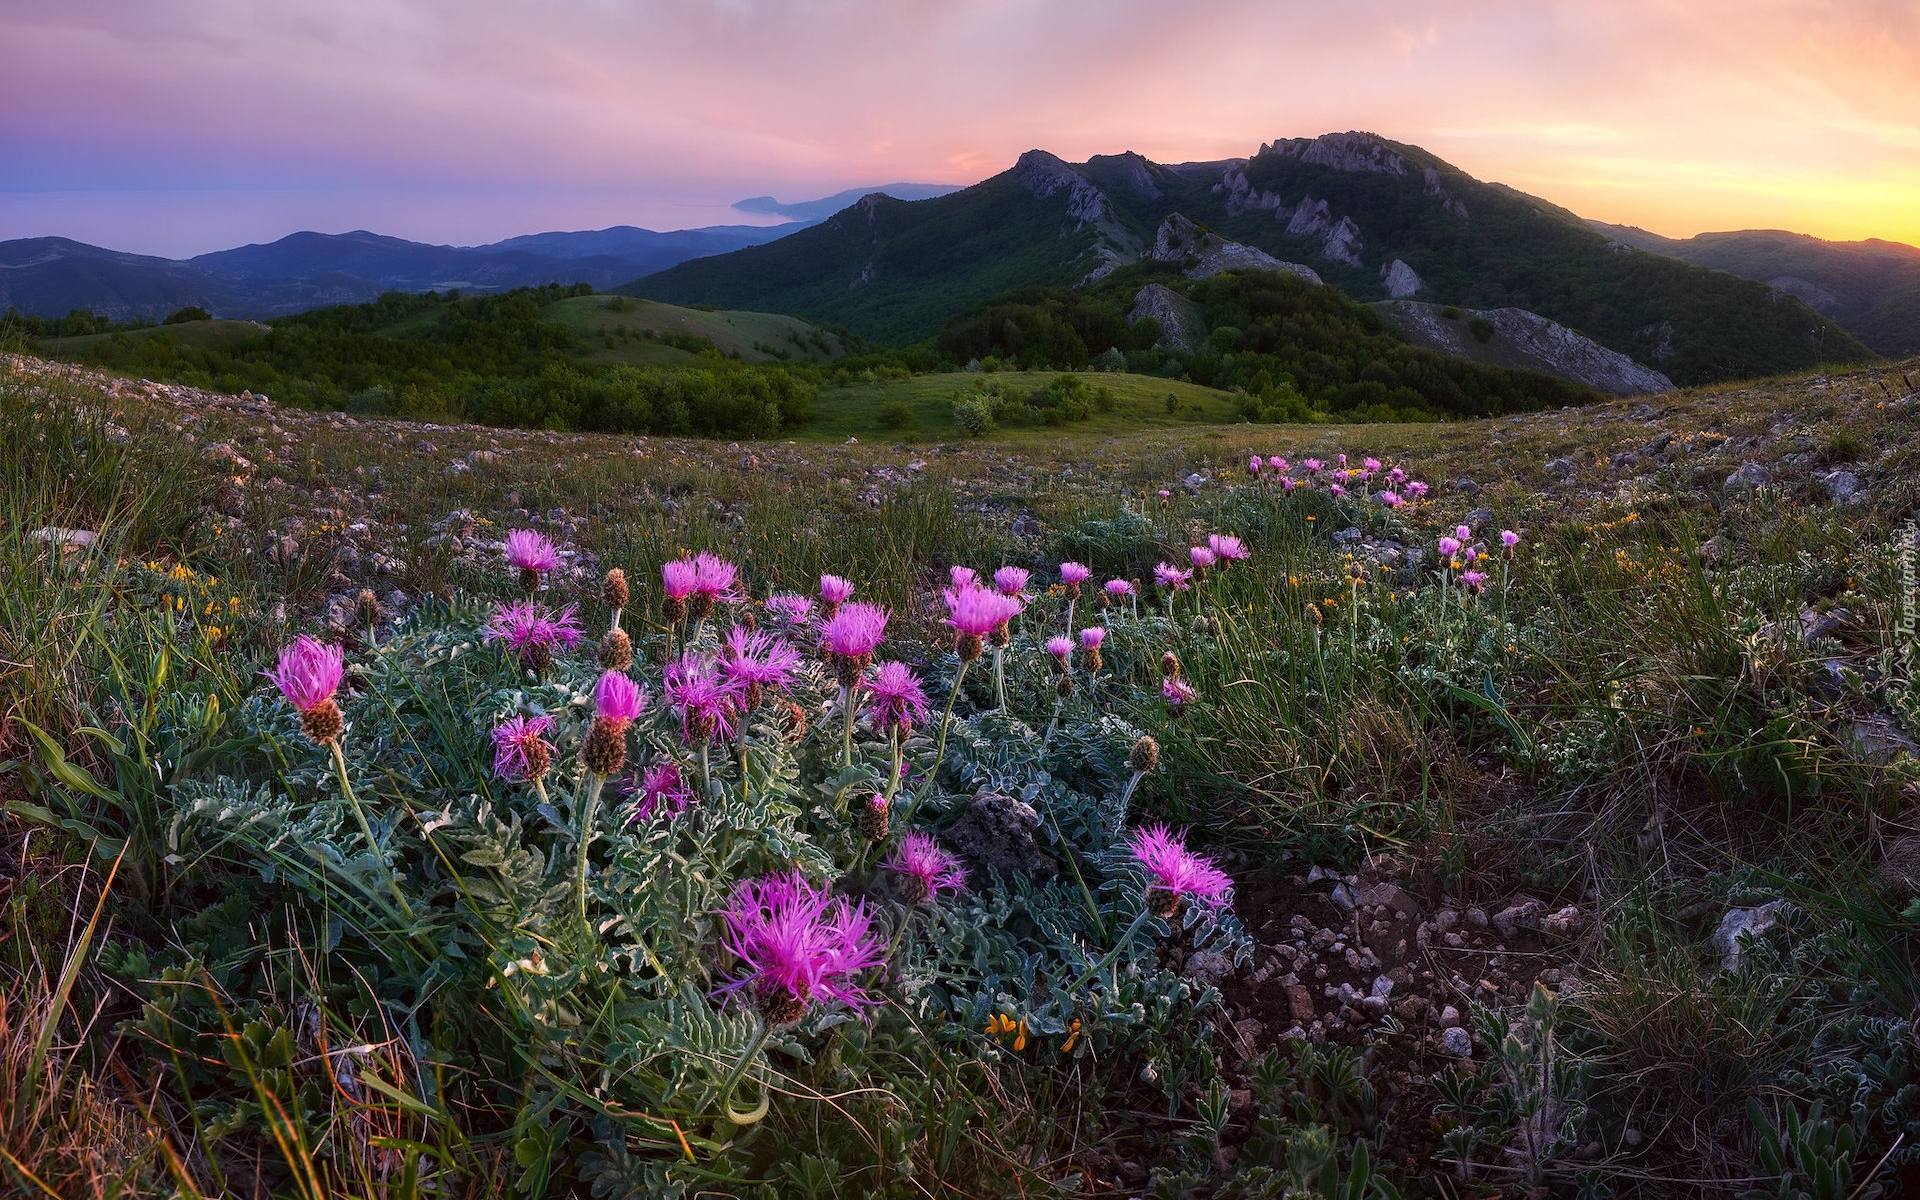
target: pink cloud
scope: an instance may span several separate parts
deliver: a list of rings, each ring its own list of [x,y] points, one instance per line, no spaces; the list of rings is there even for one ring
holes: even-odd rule
[[[0,145],[14,165],[4,188],[171,186],[463,193],[482,209],[492,194],[555,196],[554,225],[572,224],[567,193],[620,195],[640,222],[651,204],[700,207],[770,190],[790,198],[894,178],[972,183],[1037,145],[1073,159],[1127,148],[1170,161],[1245,155],[1262,140],[1359,127],[1425,146],[1479,176],[1509,182],[1590,215],[1674,232],[1780,224],[1830,236],[1920,238],[1920,10],[1892,0],[1547,2],[1358,0],[1340,5],[1204,0],[1178,5],[1142,0],[748,0],[668,3],[663,0],[282,0],[269,6],[234,0],[13,0],[0,50]],[[0,211],[0,237],[24,232]]]

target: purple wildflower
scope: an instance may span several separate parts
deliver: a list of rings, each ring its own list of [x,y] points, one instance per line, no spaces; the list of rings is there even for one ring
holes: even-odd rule
[[[1481,594],[1489,576],[1484,572],[1473,570],[1467,570],[1461,574],[1457,583],[1466,590],[1475,595]]]
[[[1258,455],[1254,455],[1249,459],[1248,468],[1250,474],[1256,478],[1261,476],[1264,465],[1264,461],[1262,457]]]
[[[816,999],[835,1000],[856,1007],[871,1003],[870,997],[852,980],[855,975],[884,961],[884,945],[863,905],[833,896],[829,887],[812,885],[796,871],[740,882],[723,914],[726,928],[721,942],[745,971],[720,991],[724,993],[743,991],[770,1026],[783,1026],[797,1022]]]
[[[702,552],[693,559],[694,576],[693,593],[717,601],[738,599],[736,585],[738,570],[735,564],[707,552]]]
[[[1066,666],[1074,651],[1075,643],[1071,638],[1064,636],[1053,636],[1046,641],[1046,650],[1062,667]]]
[[[1421,481],[1414,480],[1407,483],[1404,490],[1416,499],[1424,498],[1430,489],[1430,485]]]
[[[1470,541],[1472,537],[1472,529],[1468,526],[1463,524],[1456,527],[1453,535],[1463,543]]]
[[[1189,549],[1189,558],[1194,567],[1202,570],[1215,566],[1218,560],[1217,554],[1209,547],[1194,546]]]
[[[1130,596],[1135,592],[1131,581],[1123,579],[1111,579],[1104,586],[1105,590],[1109,596],[1117,600],[1120,596]]]
[[[1071,588],[1084,583],[1091,577],[1092,571],[1084,565],[1077,562],[1068,561],[1060,563],[1059,572],[1062,583]]]
[[[720,665],[721,672],[741,687],[749,697],[748,710],[757,707],[760,689],[767,687],[785,687],[800,664],[800,656],[785,639],[772,634],[735,627],[729,631]]]
[[[949,574],[951,587],[955,589],[963,589],[978,585],[978,574],[971,568],[957,565],[950,568]]]
[[[711,659],[689,652],[665,669],[664,693],[681,714],[684,743],[692,745],[704,745],[716,736],[726,738],[733,734],[743,687],[734,680],[723,676]]]
[[[663,593],[670,600],[683,600],[694,592],[698,582],[697,569],[694,561],[687,559],[665,561],[662,566]]]
[[[891,661],[878,664],[871,677],[862,682],[862,688],[871,695],[867,705],[874,728],[881,731],[898,731],[903,738],[911,735],[912,728],[928,719],[930,712],[929,702],[921,681],[903,662]]]
[[[513,530],[506,535],[504,546],[506,559],[511,566],[521,571],[548,572],[558,569],[559,563],[557,552],[548,538],[536,531],[528,530]]]
[[[1181,570],[1165,562],[1157,563],[1154,569],[1155,581],[1158,586],[1175,591],[1182,591],[1188,588],[1193,574],[1192,570]]]
[[[582,639],[582,631],[576,617],[576,606],[570,604],[556,614],[534,600],[524,600],[497,606],[483,634],[485,641],[503,641],[529,665],[541,670],[550,658],[554,645],[570,649]]]
[[[967,872],[955,856],[938,845],[934,838],[923,832],[909,832],[900,837],[892,853],[883,865],[901,877],[906,898],[913,904],[936,898],[942,889],[958,891],[965,885]]]
[[[625,672],[605,671],[595,685],[595,719],[625,724],[637,718],[644,709],[647,699],[645,692]]]
[[[1244,561],[1250,557],[1250,552],[1243,541],[1235,535],[1209,535],[1209,547],[1220,561],[1223,567],[1237,561]]]
[[[262,673],[275,684],[289,703],[303,714],[320,708],[333,700],[344,675],[344,652],[338,647],[328,645],[302,634],[294,643],[280,650],[276,669]]]
[[[1190,897],[1210,907],[1230,907],[1233,880],[1209,858],[1188,850],[1181,838],[1172,833],[1166,825],[1157,823],[1135,831],[1128,839],[1128,846],[1149,875],[1148,906],[1160,916],[1172,916],[1185,898]]]
[[[789,593],[777,593],[769,596],[766,602],[766,609],[789,626],[803,625],[810,617],[814,607],[814,601],[806,597]]]
[[[1025,569],[1011,566],[999,568],[994,574],[993,578],[995,589],[1005,596],[1018,596],[1024,591],[1030,577],[1030,572]]]
[[[1098,650],[1102,645],[1107,632],[1104,626],[1093,626],[1080,629],[1079,636],[1082,648],[1089,651]]]
[[[1274,471],[1283,473],[1289,471],[1289,465],[1285,457],[1273,456],[1268,459],[1268,466]]]
[[[1442,558],[1450,559],[1459,552],[1462,547],[1461,541],[1449,535],[1443,535],[1437,539],[1437,548]]]
[[[1369,457],[1364,459],[1364,469],[1368,474],[1376,473],[1381,470],[1382,465],[1381,461],[1375,458]]]
[[[492,731],[492,740],[495,748],[494,773],[500,779],[510,781],[531,781],[544,775],[555,750],[543,737],[554,728],[552,720],[544,714],[532,717],[517,715],[506,720]]]
[[[1519,534],[1511,530],[1503,530],[1500,535],[1500,539],[1502,544],[1506,549],[1510,550],[1517,546],[1521,539]]]
[[[658,811],[664,810],[671,816],[678,816],[686,810],[693,797],[693,790],[684,782],[679,765],[671,759],[663,759],[651,767],[641,776],[634,794],[638,797],[630,823],[646,822]]]
[[[883,640],[891,612],[879,606],[863,602],[854,602],[842,606],[823,627],[823,637],[832,653],[845,658],[866,660]]]
[[[837,605],[850,599],[856,587],[851,581],[839,576],[828,574],[820,577],[819,585],[820,597],[823,603],[829,605]]]

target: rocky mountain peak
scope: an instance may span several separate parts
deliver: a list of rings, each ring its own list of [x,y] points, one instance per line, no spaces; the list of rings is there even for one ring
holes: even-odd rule
[[[1258,248],[1226,240],[1216,233],[1202,228],[1180,213],[1173,213],[1166,218],[1156,232],[1153,245],[1146,256],[1154,261],[1186,263],[1184,274],[1195,279],[1206,278],[1224,271],[1266,270],[1290,273],[1317,283],[1323,282],[1319,275],[1309,267],[1280,260]]]
[[[1386,144],[1377,134],[1355,131],[1330,133],[1314,138],[1281,139],[1261,146],[1259,153],[1294,159],[1347,172],[1385,174],[1405,178],[1410,172],[1405,159]]]

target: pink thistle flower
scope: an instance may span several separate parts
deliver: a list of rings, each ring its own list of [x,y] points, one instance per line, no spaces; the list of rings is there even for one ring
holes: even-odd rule
[[[785,639],[768,633],[736,627],[729,631],[719,668],[728,680],[738,685],[745,701],[744,708],[750,712],[759,706],[763,689],[785,687],[800,664],[800,656]]]
[[[871,696],[866,705],[874,728],[881,731],[898,731],[902,738],[910,736],[914,726],[925,722],[930,714],[929,701],[921,681],[903,662],[889,661],[877,665],[871,677],[860,685]]]
[[[624,725],[637,718],[644,709],[647,702],[646,693],[624,672],[610,670],[603,673],[597,681],[594,694],[596,719]]]
[[[693,798],[692,788],[685,783],[679,765],[671,759],[663,759],[648,769],[641,777],[633,794],[638,797],[629,824],[647,821],[658,811],[664,811],[670,816],[677,816],[685,812]]]
[[[1364,459],[1364,469],[1368,474],[1377,473],[1383,465],[1379,459],[1368,457]]]
[[[1268,459],[1268,466],[1274,471],[1283,473],[1289,470],[1289,465],[1285,457],[1273,456]]]
[[[1170,916],[1177,912],[1182,901],[1189,897],[1211,908],[1230,907],[1233,880],[1207,857],[1193,852],[1165,824],[1155,823],[1133,833],[1128,839],[1128,845],[1149,876],[1148,907],[1162,917]]]
[[[1460,540],[1451,536],[1443,535],[1437,539],[1437,548],[1442,558],[1450,559],[1458,553],[1462,547]]]
[[[1187,681],[1176,675],[1165,677],[1162,688],[1163,698],[1177,710],[1197,698],[1197,690]]]
[[[1060,563],[1059,572],[1062,583],[1072,588],[1084,583],[1092,576],[1092,571],[1084,565],[1077,562],[1068,561]]]
[[[957,589],[948,589],[942,594],[950,614],[945,623],[963,635],[983,637],[1019,614],[1020,606],[1016,599],[976,585]]]
[[[1472,537],[1472,529],[1468,526],[1463,524],[1456,527],[1453,535],[1463,543],[1470,541]]]
[[[955,589],[963,589],[978,585],[978,573],[971,568],[956,565],[951,567],[949,573],[951,586]]]
[[[1405,482],[1407,477],[1405,471],[1399,467],[1395,467],[1389,471],[1388,476],[1389,480],[1396,485]]]
[[[694,558],[694,593],[718,601],[739,599],[736,587],[738,570],[735,564],[703,551]]]
[[[1189,549],[1189,557],[1192,564],[1195,568],[1203,569],[1213,567],[1217,562],[1217,555],[1213,550],[1207,547],[1195,546]]]
[[[1096,651],[1102,646],[1107,632],[1104,626],[1092,626],[1084,628],[1079,631],[1079,637],[1082,648],[1089,651]]]
[[[1392,491],[1384,491],[1378,494],[1380,502],[1388,507],[1397,509],[1405,504],[1405,500],[1398,494]]]
[[[1319,473],[1323,468],[1323,464],[1321,460],[1314,458],[1303,459],[1303,464],[1310,473]]]
[[[829,649],[839,657],[865,661],[883,640],[890,615],[889,611],[877,605],[863,602],[853,602],[840,607],[823,626],[823,636]]]
[[[1500,540],[1503,546],[1509,550],[1513,549],[1521,540],[1520,535],[1514,531],[1510,530],[1503,530],[1500,535]]]
[[[1223,566],[1250,558],[1250,551],[1242,540],[1235,535],[1209,535],[1209,547],[1220,561]]]
[[[484,641],[502,641],[528,665],[541,670],[550,659],[553,646],[571,648],[581,641],[582,631],[576,617],[576,606],[568,605],[556,614],[532,599],[497,606],[483,633]]]
[[[1343,453],[1337,455],[1337,458],[1339,465],[1344,468],[1347,464],[1348,460],[1348,456]]]
[[[1250,474],[1256,478],[1261,476],[1264,465],[1264,461],[1262,457],[1258,455],[1254,455],[1249,460],[1248,468]]]
[[[901,836],[883,865],[901,877],[904,896],[913,904],[937,898],[940,890],[958,891],[964,887],[967,873],[957,858],[939,845],[932,836],[921,832],[911,832]]]
[[[1024,591],[1030,577],[1030,572],[1026,569],[1010,566],[997,569],[993,577],[995,589],[1003,595],[1016,597]]]
[[[288,702],[303,714],[319,709],[333,701],[344,675],[344,653],[341,648],[323,643],[302,634],[294,643],[280,649],[276,668],[263,674],[274,683]]]
[[[1164,504],[1170,500],[1172,494],[1169,489],[1160,489],[1157,494]]]
[[[495,728],[491,735],[495,751],[493,773],[500,779],[514,782],[534,780],[544,775],[554,753],[554,747],[543,737],[553,729],[553,721],[545,715],[529,717],[517,714]]]
[[[670,600],[684,600],[695,591],[698,581],[697,567],[693,560],[679,559],[665,562],[662,566],[663,594]]]
[[[1185,590],[1189,587],[1193,572],[1176,568],[1165,562],[1157,563],[1154,569],[1155,583],[1163,589],[1169,589],[1176,592]]]
[[[559,559],[556,549],[548,538],[536,531],[528,530],[513,530],[506,535],[504,546],[505,556],[509,565],[521,571],[550,572],[559,568]]]
[[[1430,489],[1430,485],[1423,481],[1408,481],[1404,490],[1416,499],[1424,498]]]
[[[796,871],[740,882],[723,914],[725,929],[721,943],[737,961],[743,972],[720,990],[721,994],[743,992],[770,1026],[784,1026],[798,1021],[815,1000],[839,1001],[855,1008],[873,1003],[853,978],[885,960],[885,946],[863,904],[833,896],[829,887],[812,885]]]
[[[1469,570],[1462,573],[1458,580],[1460,586],[1475,595],[1481,594],[1488,579],[1487,573],[1476,570]]]
[[[684,744],[704,745],[715,737],[727,738],[733,735],[743,688],[736,680],[724,677],[711,660],[690,652],[665,669],[664,690],[668,700],[680,711]]]
[[[798,626],[808,621],[814,608],[814,601],[806,597],[789,593],[777,593],[769,596],[766,605],[767,610],[789,626]]]
[[[1046,643],[1046,650],[1064,667],[1074,651],[1074,642],[1070,637],[1056,635],[1048,639]]]
[[[1108,595],[1116,599],[1134,594],[1134,587],[1130,581],[1123,579],[1111,579],[1103,586]]]
[[[1300,481],[1295,480],[1289,476],[1282,479],[1283,490],[1289,492],[1300,485]]]
[[[1342,485],[1338,483],[1330,483],[1327,489],[1330,495],[1337,497],[1342,496],[1346,493],[1346,488]]]
[[[820,598],[823,606],[829,613],[840,604],[849,600],[854,593],[855,587],[853,583],[845,578],[833,575],[822,575],[820,579]]]

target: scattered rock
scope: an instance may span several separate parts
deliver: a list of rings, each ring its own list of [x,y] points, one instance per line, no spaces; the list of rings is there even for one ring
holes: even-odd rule
[[[1051,878],[1057,870],[1055,862],[1038,848],[1033,835],[1042,822],[1039,814],[1031,805],[999,792],[984,789],[974,796],[961,818],[947,831],[946,842],[966,861],[983,872],[997,871],[1005,875],[1042,879]]]
[[[98,539],[97,531],[82,529],[75,529],[47,526],[32,531],[27,535],[30,542],[50,544],[68,552],[80,550],[94,545]]]
[[[1757,937],[1775,925],[1777,912],[1783,901],[1775,900],[1759,906],[1733,909],[1725,914],[1712,938],[1711,945],[1721,957],[1723,969],[1731,971],[1739,969],[1744,954],[1739,942],[1742,934]]]
[[[1443,1052],[1457,1058],[1469,1058],[1472,1054],[1472,1036],[1462,1027],[1456,1025],[1443,1029],[1440,1039],[1440,1047]]]
[[[1920,758],[1920,746],[1889,716],[1877,713],[1853,720],[1848,729],[1847,741],[1849,747],[1862,761],[1881,766],[1889,765],[1902,756]]]
[[[1757,463],[1749,462],[1744,464],[1726,478],[1725,489],[1731,491],[1749,490],[1769,485],[1773,478],[1771,470]]]

